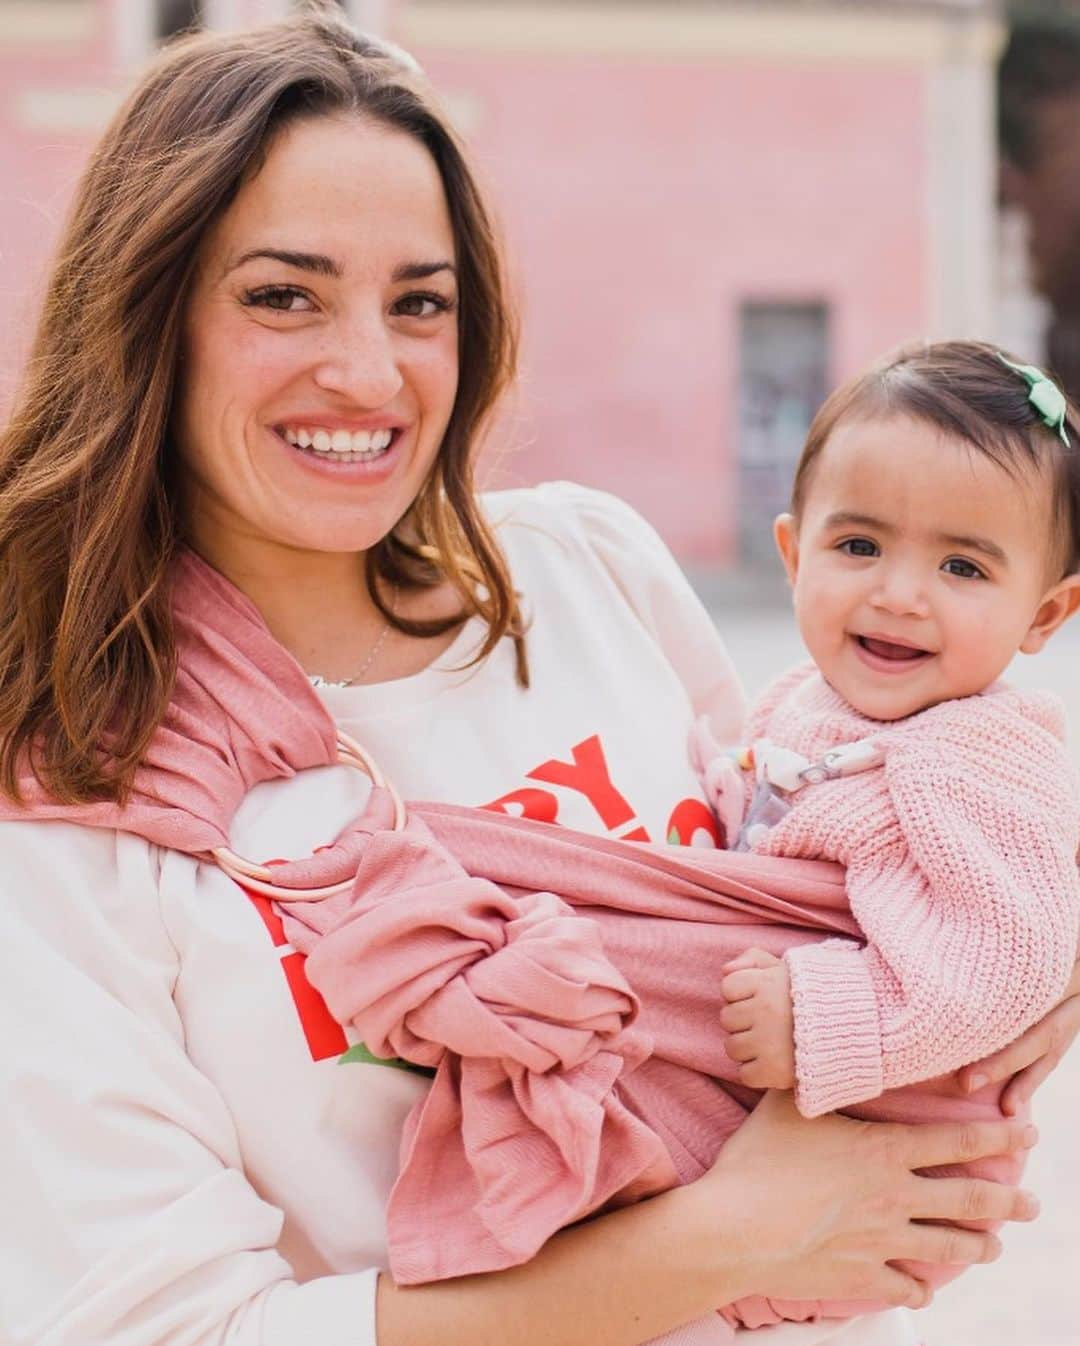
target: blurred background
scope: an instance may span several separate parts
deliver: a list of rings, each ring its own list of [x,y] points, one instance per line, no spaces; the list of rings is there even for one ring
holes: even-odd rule
[[[650,517],[702,585],[717,597],[777,585],[768,523],[786,501],[792,466],[808,422],[827,389],[893,345],[912,338],[979,334],[1041,361],[1048,352],[1080,382],[1080,157],[1080,30],[1070,4],[1026,4],[1009,11],[987,0],[884,0],[880,3],[692,0],[343,0],[342,6],[361,26],[392,36],[418,55],[473,148],[502,222],[524,318],[523,380],[499,434],[498,478],[510,482],[567,476],[617,490]],[[0,372],[9,387],[35,310],[35,291],[81,160],[126,86],[157,45],[188,26],[233,27],[287,13],[291,0],[0,0],[1,246],[8,321],[0,332]]]
[[[567,476],[620,493],[656,524],[709,603],[751,688],[800,656],[768,530],[784,505],[806,426],[829,387],[907,339],[978,336],[1055,367],[1075,396],[1080,394],[1080,3],[898,0],[341,0],[357,25],[400,41],[420,59],[473,151],[501,222],[523,318],[523,377],[492,439],[488,478],[499,486]],[[0,288],[0,406],[8,401],[34,321],[46,263],[86,154],[135,74],[159,45],[189,27],[232,28],[281,16],[292,0],[0,0]],[[1075,1346],[1080,1340],[1080,1241],[1072,1222],[1080,1203],[1080,1159],[1071,1126],[1080,1116],[1080,1048],[1039,1098],[1044,1139],[1030,1170],[1046,1212],[1034,1227],[1010,1231],[1005,1261],[967,1275],[924,1315],[928,1346]],[[1080,622],[1016,671],[1017,680],[1057,687],[1080,725]]]

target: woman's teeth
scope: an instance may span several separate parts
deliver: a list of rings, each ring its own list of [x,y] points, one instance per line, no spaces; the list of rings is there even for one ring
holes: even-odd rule
[[[352,432],[342,429],[332,431],[322,428],[287,426],[281,431],[285,440],[292,445],[345,462],[365,461],[379,456],[387,450],[393,438],[394,432],[388,429]]]

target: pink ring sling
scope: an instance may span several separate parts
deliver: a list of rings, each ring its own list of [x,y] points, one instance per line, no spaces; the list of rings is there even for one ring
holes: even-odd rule
[[[719,968],[752,942],[776,952],[813,938],[859,935],[844,898],[842,869],[832,864],[615,841],[476,809],[427,802],[403,806],[367,754],[355,746],[341,758],[378,779],[366,812],[317,857],[273,869],[256,890],[274,897],[292,944],[308,954],[307,975],[334,1013],[377,1058],[400,1058],[435,1072],[431,1089],[409,1117],[388,1212],[391,1268],[399,1283],[415,1283],[504,1267],[528,1260],[559,1227],[702,1175],[758,1096],[739,1085],[717,1025]],[[860,1117],[907,1121],[988,1116],[987,1100],[962,1096],[950,1078],[893,1092],[851,1111]],[[874,1307],[863,1303],[784,1303],[757,1298],[723,1309],[730,1327],[856,1314]],[[1014,1179],[1020,1165],[1005,1159],[977,1166],[981,1174]],[[938,1283],[956,1273],[933,1271]]]

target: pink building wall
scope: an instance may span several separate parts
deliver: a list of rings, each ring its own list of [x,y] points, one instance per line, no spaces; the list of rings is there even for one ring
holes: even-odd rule
[[[617,491],[645,512],[684,559],[710,564],[731,562],[734,548],[738,304],[745,300],[818,301],[830,306],[830,378],[838,379],[898,340],[923,333],[927,308],[925,71],[919,67],[735,64],[498,53],[477,55],[422,50],[417,53],[434,82],[468,117],[467,133],[504,229],[523,314],[523,377],[513,405],[494,438],[501,484],[566,476]],[[0,388],[9,388],[28,340],[43,270],[76,178],[95,133],[40,96],[119,88],[110,4],[100,0],[91,34],[80,42],[0,47],[0,166],[7,189],[0,197],[0,242],[8,323],[0,331]]]
[[[95,133],[77,125],[83,114],[81,105],[99,93],[105,97],[116,84],[104,7],[98,6],[87,38],[75,33],[70,40],[21,41],[0,47],[0,182],[0,259],[6,321],[0,328],[0,400],[6,402],[31,337],[46,267]],[[75,92],[75,102],[62,106]]]
[[[840,379],[886,348],[923,331],[926,311],[924,93],[922,72],[902,69],[645,63],[504,55],[493,61],[420,51],[420,58],[436,86],[476,107],[470,136],[502,220],[523,308],[523,373],[513,437],[522,446],[502,463],[502,478],[529,482],[562,475],[616,490],[644,511],[686,560],[730,561],[733,541],[737,316],[741,300],[822,301],[830,306],[831,378]]]

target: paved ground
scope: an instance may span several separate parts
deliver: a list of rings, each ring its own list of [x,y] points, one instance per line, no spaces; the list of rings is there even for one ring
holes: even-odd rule
[[[1034,1225],[1013,1227],[1006,1235],[1006,1253],[996,1265],[969,1271],[960,1281],[942,1291],[936,1303],[921,1315],[928,1346],[1078,1346],[1080,1342],[1080,1114],[1080,1043],[1036,1099],[1036,1116],[1042,1136],[1025,1180],[1042,1198],[1043,1212]],[[716,611],[717,620],[749,689],[753,690],[777,670],[803,656],[791,617],[782,610],[763,614],[729,606]],[[1061,632],[1042,655],[1032,658],[1020,657],[1008,676],[1022,685],[1051,687],[1066,698],[1072,718],[1072,754],[1080,765],[1080,618]]]

